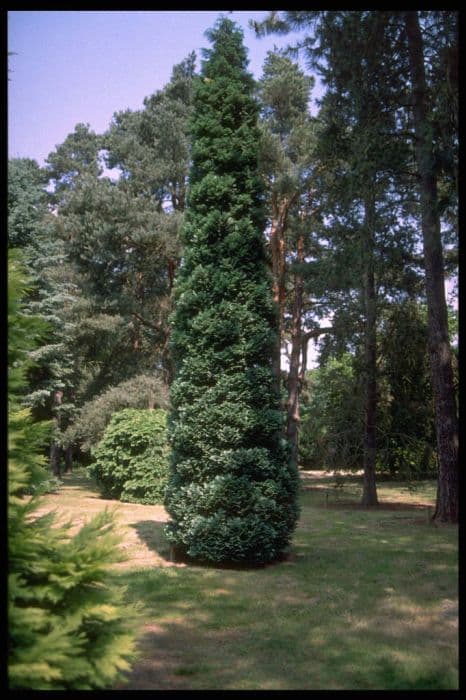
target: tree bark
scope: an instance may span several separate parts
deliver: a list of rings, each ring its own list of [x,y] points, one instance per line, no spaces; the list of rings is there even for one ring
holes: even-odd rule
[[[302,334],[302,321],[304,286],[302,273],[298,272],[294,276],[294,298],[292,315],[291,338],[291,349],[288,378],[287,426],[287,437],[291,451],[291,460],[293,465],[298,465],[298,437],[300,417],[300,407],[299,402],[301,385],[300,374],[300,358],[303,347]],[[304,237],[300,233],[297,244],[297,263],[304,263]]]
[[[168,283],[169,289],[169,293],[171,293],[174,285],[175,276],[176,272],[177,265],[175,260],[173,258],[169,258],[167,262]]]
[[[61,475],[61,471],[60,467],[61,463],[61,446],[53,440],[50,446],[50,467],[53,475],[59,478]],[[63,392],[57,389],[53,394],[54,414],[55,412],[54,422],[56,431],[60,432],[60,419],[57,410],[62,402]]]
[[[278,336],[272,362],[273,375],[275,379],[275,388],[279,396],[281,393],[281,349],[283,337],[283,324],[285,305],[286,256],[285,233],[289,209],[295,197],[286,197],[279,199],[276,193],[272,193],[272,202],[270,241],[272,260],[272,274],[273,296],[278,312]]]
[[[60,478],[61,474],[60,464],[61,458],[61,449],[59,445],[53,442],[50,447],[50,466],[53,476]]]
[[[364,359],[365,370],[364,374],[365,380],[365,411],[363,454],[363,485],[362,504],[368,506],[378,505],[375,471],[376,465],[376,414],[377,404],[376,353],[376,300],[374,264],[375,202],[372,193],[366,196],[363,246],[364,276],[364,284],[363,293],[365,312]]]
[[[73,450],[72,446],[68,446],[65,450],[64,452],[65,462],[65,473],[72,473],[73,469]]]
[[[443,522],[458,522],[458,424],[451,355],[448,331],[448,322],[444,283],[444,265],[438,208],[437,181],[434,165],[432,132],[429,122],[423,44],[417,11],[406,11],[404,17],[407,37],[411,76],[416,159],[419,173],[421,217],[425,266],[425,279],[428,315],[430,363],[435,415],[435,422],[439,469],[438,478],[437,500],[433,519]]]

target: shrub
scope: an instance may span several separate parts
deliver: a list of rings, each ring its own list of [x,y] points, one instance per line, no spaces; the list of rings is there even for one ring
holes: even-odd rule
[[[77,444],[85,457],[99,443],[112,416],[117,412],[126,408],[143,409],[152,406],[159,408],[167,408],[168,404],[167,389],[160,377],[153,374],[136,375],[115,386],[110,387],[103,393],[94,398],[81,407],[75,419],[65,432],[64,439],[66,444]]]
[[[322,469],[331,470],[360,468],[362,461],[363,411],[363,399],[354,366],[354,358],[349,352],[337,358],[329,358],[325,364],[307,373],[307,386],[303,396],[299,442],[299,456],[301,466],[308,469]]]
[[[127,669],[134,654],[135,633],[134,612],[123,600],[124,589],[113,582],[108,571],[109,564],[122,558],[112,526],[112,517],[106,512],[95,517],[74,536],[69,535],[69,526],[58,526],[52,513],[41,515],[38,511],[41,501],[36,494],[29,498],[24,495],[40,488],[47,474],[43,467],[45,459],[41,453],[50,431],[50,424],[32,421],[31,410],[20,406],[21,393],[24,386],[24,370],[28,365],[27,348],[36,343],[31,331],[34,317],[23,315],[21,304],[26,288],[26,274],[12,254],[8,274],[8,319],[10,331],[8,341],[9,375],[8,420],[8,678],[10,689],[51,690],[97,689],[108,687]]]
[[[31,484],[27,489],[25,493],[32,495],[43,495],[52,493],[56,493],[62,488],[63,482],[59,478],[52,476],[52,477],[45,479],[37,484]]]
[[[9,567],[8,590],[9,646],[8,671],[10,688],[41,690],[99,689],[111,686],[129,666],[135,651],[135,616],[124,600],[124,588],[111,581],[108,569],[110,564],[123,558],[117,546],[119,539],[113,532],[113,517],[105,511],[94,518],[71,538],[67,526],[56,527],[52,513],[40,516],[37,511],[41,501],[35,496],[30,500],[17,496],[30,484],[30,475],[25,467],[12,460],[9,466]]]
[[[88,473],[97,483],[104,497],[112,498],[134,503],[155,504],[163,502],[168,475],[168,446],[166,432],[166,412],[162,409],[124,409],[114,414],[105,431],[102,439],[93,452],[95,461],[88,469]]]

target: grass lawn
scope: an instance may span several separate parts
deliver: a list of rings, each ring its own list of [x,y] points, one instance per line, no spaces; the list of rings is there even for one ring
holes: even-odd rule
[[[396,689],[458,689],[458,622],[457,527],[430,525],[426,509],[435,503],[435,482],[421,482],[414,488],[394,482],[381,482],[378,487],[380,507],[369,509],[358,506],[361,489],[359,477],[346,478],[342,487],[335,488],[333,478],[302,473],[301,516],[288,560],[258,569],[207,567],[171,562],[162,530],[166,515],[162,507],[115,503],[102,500],[80,473],[65,479],[65,487],[59,494],[46,496],[43,503],[82,517],[110,504],[115,509],[129,559],[113,573],[127,584],[128,601],[141,601],[144,606],[140,640],[140,656],[121,689]]]

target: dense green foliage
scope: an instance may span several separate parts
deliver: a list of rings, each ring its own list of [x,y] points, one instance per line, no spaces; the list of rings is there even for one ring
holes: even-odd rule
[[[171,310],[171,289],[180,254],[178,230],[183,220],[189,141],[187,133],[194,69],[193,54],[173,69],[172,81],[145,100],[142,111],[116,113],[105,135],[95,134],[87,124],[79,124],[49,156],[44,168],[31,159],[10,159],[8,173],[8,246],[20,246],[36,287],[27,297],[26,310],[45,319],[51,328],[46,343],[33,351],[35,365],[29,369],[24,399],[36,418],[53,420],[50,449],[50,465],[54,476],[60,477],[63,456],[69,469],[72,448],[79,459],[86,459],[90,447],[98,442],[112,413],[119,408],[165,406],[170,369],[168,350],[168,317]],[[110,179],[104,172],[104,166],[115,168]]]
[[[279,399],[273,388],[272,351],[276,336],[276,313],[271,296],[271,282],[267,273],[262,234],[264,222],[261,204],[262,190],[257,168],[258,152],[257,107],[252,96],[253,81],[246,69],[247,60],[241,33],[230,20],[223,19],[208,34],[214,48],[207,50],[201,78],[196,84],[194,102],[192,164],[186,226],[184,231],[185,255],[177,280],[172,343],[175,377],[171,390],[172,409],[170,428],[172,470],[165,503],[171,517],[167,532],[174,547],[199,560],[262,563],[278,557],[288,545],[297,517],[297,473],[289,467],[281,432],[282,426]]]
[[[27,249],[34,245],[36,238],[41,234],[44,213],[46,209],[48,196],[44,189],[47,182],[47,176],[34,160],[27,158],[10,160],[8,164],[8,242],[10,247],[15,248]]]
[[[24,482],[27,476],[27,486],[36,487],[46,479],[45,462],[41,450],[49,435],[51,426],[47,422],[33,423],[31,415],[31,410],[20,405],[28,371],[32,364],[29,352],[31,347],[38,344],[45,336],[48,329],[42,318],[24,313],[24,298],[32,286],[25,268],[23,254],[16,249],[11,249],[8,264],[8,423],[9,427],[8,442],[9,465],[18,471],[22,486],[12,487],[21,494],[26,486]],[[11,476],[13,484],[15,479]]]
[[[381,390],[385,395],[382,428],[380,439],[380,462],[383,468],[399,478],[413,479],[434,476],[437,468],[432,391],[429,375],[427,309],[412,301],[408,301],[401,305],[397,305],[386,314],[381,334]]]
[[[122,587],[109,582],[108,566],[122,557],[117,545],[119,540],[112,531],[112,517],[105,511],[86,524],[74,535],[70,534],[69,525],[59,525],[53,513],[42,515],[39,510],[41,502],[37,497],[25,498],[23,494],[45,475],[41,448],[48,435],[48,424],[33,422],[30,408],[20,408],[20,392],[24,385],[25,353],[33,344],[42,323],[34,317],[23,314],[22,303],[28,278],[17,260],[17,255],[12,252],[9,269],[8,319],[10,324],[9,345],[8,539],[8,618],[9,652],[8,663],[9,685],[11,689],[46,690],[96,689],[109,686],[125,670],[134,654],[134,634],[131,621],[134,617],[134,608],[124,603]]]
[[[163,409],[149,410],[127,408],[114,413],[101,440],[93,451],[94,462],[88,469],[89,475],[95,479],[104,496],[128,502],[149,504],[162,503],[168,476],[168,454],[169,450],[166,433],[166,413]]]
[[[137,408],[141,409],[154,407],[167,408],[168,404],[168,390],[163,381],[154,372],[135,376],[107,389],[81,407],[73,423],[66,432],[65,437],[69,442],[77,443],[83,453],[87,453],[99,443],[113,414],[125,408]]]
[[[46,341],[29,353],[34,362],[28,370],[24,394],[24,404],[31,407],[35,419],[53,419],[53,430],[50,435],[51,450],[56,455],[52,460],[52,468],[55,475],[59,476],[59,455],[63,441],[63,432],[72,420],[75,412],[75,387],[80,373],[76,356],[77,310],[80,294],[76,277],[65,255],[63,243],[56,234],[56,220],[49,210],[50,194],[44,189],[48,179],[47,172],[30,159],[13,159],[9,161],[8,176],[8,242],[10,249],[16,246],[20,248],[31,279],[34,283],[24,300],[24,311],[40,318],[47,323],[49,330]]]
[[[257,31],[305,31],[298,40],[308,69],[290,60],[294,53],[268,52],[257,84],[243,71],[245,51],[238,44],[206,52],[202,76],[196,76],[194,52],[174,68],[168,85],[145,98],[141,110],[116,111],[106,132],[97,134],[81,122],[49,156],[44,168],[29,158],[11,158],[8,167],[8,246],[21,248],[34,285],[25,298],[25,314],[46,320],[49,330],[41,345],[30,352],[21,404],[32,408],[33,418],[53,421],[48,446],[53,479],[31,487],[31,492],[57,485],[63,456],[68,470],[72,447],[78,459],[87,461],[114,413],[123,408],[168,407],[168,388],[175,370],[178,375],[172,391],[177,403],[205,397],[204,427],[194,432],[203,441],[230,431],[241,414],[235,407],[254,399],[248,386],[220,387],[238,327],[244,330],[243,344],[273,345],[272,369],[287,415],[283,432],[294,461],[299,441],[302,464],[360,468],[365,458],[359,449],[370,430],[372,463],[376,470],[409,477],[431,472],[440,455],[433,431],[433,393],[426,360],[425,307],[424,266],[412,103],[405,97],[411,88],[404,13],[364,11],[274,11]],[[449,11],[418,11],[422,47],[418,63],[424,63],[427,88],[425,105],[447,273],[454,275],[457,267],[458,151],[458,15]],[[319,371],[307,374],[307,347],[315,339],[320,342]],[[261,301],[253,266],[272,267],[272,286],[267,281]],[[318,74],[324,90],[313,111],[310,91]],[[249,363],[261,365],[250,351],[247,358],[237,355],[237,370]],[[255,296],[261,322],[251,316],[250,292]],[[170,316],[175,304],[177,323],[170,346]],[[209,374],[214,365],[219,384],[216,395]],[[189,216],[184,226],[190,163]],[[189,370],[180,365],[186,344]],[[180,266],[178,289],[173,295],[173,281]],[[275,319],[270,296],[278,305],[278,324]],[[352,434],[349,443],[330,437]],[[330,368],[344,363],[341,376]],[[287,370],[279,370],[287,353]],[[232,403],[231,417],[223,400]],[[370,402],[362,403],[363,387]],[[194,341],[194,330],[204,342]],[[191,382],[200,388],[194,396]]]
[[[362,421],[363,417],[361,388],[358,384],[352,354],[346,353],[339,358],[331,358],[324,365],[309,372],[307,376],[307,387],[303,396],[302,421],[299,445],[301,467],[309,469],[320,469],[335,470],[360,468],[362,452]]]
[[[406,475],[428,473],[437,459],[439,474],[439,494],[435,518],[455,521],[457,514],[456,416],[442,275],[456,270],[458,178],[458,13],[447,11],[362,11],[272,11],[264,22],[254,24],[257,34],[303,32],[294,42],[311,68],[319,74],[325,89],[319,104],[320,135],[318,151],[321,159],[319,196],[323,226],[318,239],[325,244],[314,260],[309,258],[303,269],[307,279],[307,293],[332,320],[319,359],[322,367],[331,357],[340,358],[345,351],[353,353],[356,383],[365,388],[363,456],[364,478],[363,503],[376,503],[375,467]],[[407,303],[427,308],[432,395],[435,410],[436,446],[432,430],[432,401],[422,387],[425,376],[424,336],[421,340],[420,354],[403,350],[410,332],[402,321]],[[399,319],[396,361],[391,348],[387,361],[384,324],[388,316]],[[403,380],[396,385],[397,363],[402,369]],[[418,327],[414,321],[414,335],[418,336]]]
[[[433,410],[429,376],[426,322],[416,303],[408,302],[403,305],[395,305],[384,317],[380,332],[378,384],[377,471],[391,477],[410,481],[422,478],[431,478],[435,473],[435,440],[433,426]],[[302,405],[302,418],[299,444],[300,464],[303,468],[335,470],[360,469],[362,461],[363,396],[359,375],[358,358],[347,352],[335,357],[330,357],[318,367],[307,373]],[[402,344],[405,350],[401,356],[399,351]]]

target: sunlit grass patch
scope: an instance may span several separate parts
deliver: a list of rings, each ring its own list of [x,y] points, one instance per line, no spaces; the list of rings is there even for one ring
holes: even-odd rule
[[[298,528],[295,538],[295,557],[286,562],[259,570],[225,571],[201,567],[147,572],[141,580],[136,572],[131,577],[133,594],[149,600],[147,585],[152,586],[153,614],[164,621],[167,635],[192,635],[195,629],[201,642],[198,660],[208,659],[207,667],[190,675],[190,688],[242,689],[423,689],[457,687],[457,640],[453,605],[456,599],[456,530],[436,530],[427,525],[407,528],[406,523],[384,520],[381,525],[376,513],[365,514],[362,530],[356,512],[341,512],[336,522],[324,508],[314,511],[314,527]],[[304,519],[313,512],[304,493],[303,502]],[[181,627],[179,614],[182,600],[186,627]],[[437,655],[440,643],[443,655]]]
[[[266,689],[421,690],[458,688],[458,652],[457,527],[432,527],[417,506],[435,501],[435,483],[422,485],[417,496],[400,484],[384,484],[378,494],[402,505],[403,509],[362,509],[351,506],[360,497],[358,482],[342,488],[332,507],[326,507],[322,490],[303,490],[301,497],[301,517],[293,539],[292,551],[286,560],[257,569],[170,564],[161,514],[152,507],[118,503],[119,523],[129,542],[127,567],[113,573],[127,585],[127,601],[141,601],[146,606],[140,640],[142,659],[130,672],[125,689]],[[86,497],[80,505],[96,502],[103,508],[110,502]]]

